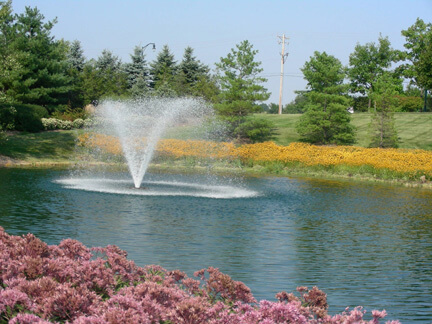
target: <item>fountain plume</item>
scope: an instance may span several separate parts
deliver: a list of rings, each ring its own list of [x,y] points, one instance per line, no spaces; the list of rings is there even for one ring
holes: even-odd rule
[[[170,126],[183,121],[191,123],[202,121],[202,117],[209,112],[209,107],[202,100],[191,98],[146,98],[146,99],[123,101],[106,101],[100,104],[97,110],[97,114],[101,122],[101,128],[104,133],[117,136],[121,144],[123,153],[133,180],[135,188],[139,188],[142,182],[155,151],[159,140]]]

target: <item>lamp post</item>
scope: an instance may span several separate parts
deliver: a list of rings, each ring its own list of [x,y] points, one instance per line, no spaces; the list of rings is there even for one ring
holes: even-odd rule
[[[149,45],[153,45],[152,48],[153,51],[157,50],[156,49],[155,43],[150,43],[146,44],[146,45],[142,47],[143,53],[144,51]]]

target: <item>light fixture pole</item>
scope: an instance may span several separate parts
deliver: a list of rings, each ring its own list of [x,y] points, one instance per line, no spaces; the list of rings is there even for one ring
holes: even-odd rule
[[[150,43],[146,44],[146,45],[142,47],[143,53],[144,51],[149,45],[153,45],[152,48],[153,51],[157,50],[156,49],[155,43]]]

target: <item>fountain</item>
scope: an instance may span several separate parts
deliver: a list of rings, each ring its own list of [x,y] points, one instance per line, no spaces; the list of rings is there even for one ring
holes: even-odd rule
[[[128,170],[133,182],[132,188],[129,180],[123,178],[117,179],[108,179],[105,175],[101,177],[73,177],[57,181],[68,188],[108,193],[153,196],[187,196],[221,198],[240,198],[256,196],[257,193],[241,186],[232,184],[232,179],[222,181],[216,177],[203,176],[199,178],[188,175],[180,175],[168,181],[163,177],[154,177],[145,181],[145,187],[142,187],[143,181],[150,163],[154,155],[158,142],[166,132],[182,128],[195,130],[195,137],[200,133],[205,133],[203,123],[206,117],[213,115],[211,107],[201,100],[194,98],[148,98],[139,100],[119,101],[104,101],[97,107],[95,115],[97,122],[92,132],[113,138],[117,138],[120,143],[123,156],[127,164]]]
[[[172,125],[174,121],[185,120],[190,120],[201,121],[203,113],[209,107],[200,100],[188,98],[146,98],[148,99],[137,101],[108,101],[102,104],[97,111],[100,119],[104,121],[102,124],[105,132],[110,133],[113,129],[120,141],[123,153],[127,162],[128,168],[133,180],[135,188],[140,188],[143,179],[152,158],[158,142],[162,135],[168,127]]]

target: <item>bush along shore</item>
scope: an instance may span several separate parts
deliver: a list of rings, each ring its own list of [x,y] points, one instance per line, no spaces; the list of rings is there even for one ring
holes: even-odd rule
[[[195,278],[190,278],[180,270],[168,271],[157,265],[139,267],[132,261],[127,259],[127,253],[115,246],[88,248],[78,241],[66,238],[58,245],[48,245],[31,234],[20,236],[9,235],[0,226],[0,323],[24,324],[37,323],[66,323],[85,324],[120,323],[157,323],[170,324],[174,323],[245,324],[269,324],[284,323],[311,324],[326,323],[331,324],[354,323],[378,324],[380,320],[386,316],[386,311],[372,311],[370,321],[364,319],[365,312],[360,306],[332,316],[327,313],[328,306],[325,293],[317,288],[298,287],[297,294],[282,292],[276,295],[277,301],[256,301],[248,287],[241,282],[235,281],[215,268],[201,269],[194,274]],[[388,324],[396,324],[400,321],[387,321]]]

